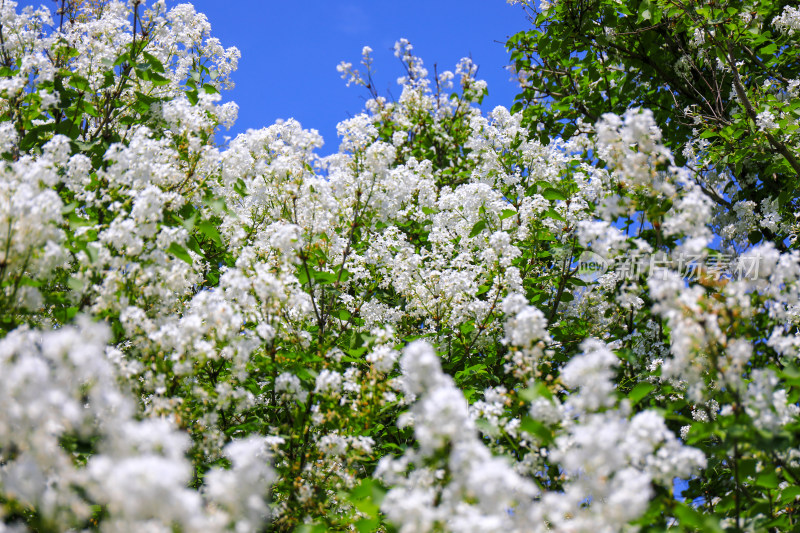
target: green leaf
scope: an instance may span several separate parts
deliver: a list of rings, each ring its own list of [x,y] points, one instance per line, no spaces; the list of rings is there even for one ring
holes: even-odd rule
[[[169,84],[170,80],[164,76],[156,72],[152,71],[146,71],[147,75],[145,79],[151,83],[156,86],[161,86]]]
[[[218,246],[222,246],[222,239],[216,226],[208,221],[202,221],[196,224],[197,229],[204,235],[210,239]]]
[[[380,518],[373,518],[371,519],[362,519],[356,522],[355,526],[359,533],[371,533],[378,530],[380,525]]]
[[[50,137],[49,132],[53,131],[55,124],[45,124],[33,127],[28,132],[23,138],[20,143],[19,148],[21,151],[26,152],[34,147],[43,145]]]
[[[216,197],[209,195],[203,200],[206,205],[216,214],[221,214],[227,211],[227,208],[225,204],[225,199]]]
[[[331,315],[340,320],[345,321],[349,320],[351,318],[351,314],[348,310],[344,309],[341,309],[331,312]]]
[[[67,286],[72,290],[79,293],[83,292],[84,288],[84,282],[80,280],[73,277],[69,277],[67,281]]]
[[[242,179],[243,178],[238,178],[236,182],[233,187],[235,192],[239,194],[241,196],[247,196],[247,187],[245,183]]]
[[[164,73],[165,71],[164,67],[160,60],[151,54],[143,50],[143,56],[146,60],[149,66],[149,68],[157,72]]]
[[[510,209],[505,209],[507,210],[503,210],[499,216],[499,220],[504,220],[511,217],[516,215],[517,211]]]
[[[88,92],[90,89],[89,83],[87,79],[81,76],[76,74],[72,74],[70,78],[69,84],[73,87],[80,91],[84,92]]]
[[[756,459],[743,459],[739,461],[738,465],[739,475],[746,477],[755,477],[756,473]]]
[[[521,429],[537,437],[545,444],[549,444],[554,440],[554,436],[551,430],[541,423],[528,416],[523,418],[520,427]]]
[[[761,48],[759,51],[760,54],[766,56],[770,56],[776,53],[778,49],[778,48],[776,44],[775,43],[771,43]]]
[[[89,256],[90,262],[94,264],[97,260],[99,255],[96,247],[87,245],[85,249],[86,254]]]
[[[661,21],[663,13],[663,11],[662,11],[656,7],[655,9],[651,11],[652,18],[651,16],[652,23],[657,25]]]
[[[543,216],[564,222],[566,222],[566,219],[553,209],[551,208],[550,208],[543,212]]]
[[[325,525],[321,524],[301,524],[293,531],[296,533],[327,533],[329,530]]]
[[[542,196],[546,199],[551,200],[560,200],[565,201],[567,198],[562,192],[552,187],[548,187],[542,192]]]
[[[748,235],[748,239],[751,244],[756,244],[762,240],[762,234],[761,232],[757,230],[752,230]]]
[[[718,520],[715,520],[713,516],[705,516],[692,507],[683,502],[680,502],[675,504],[675,514],[683,528],[695,528],[701,531],[706,532],[722,533],[722,529],[719,525]]]
[[[305,285],[309,283],[309,278],[306,269],[302,267],[298,269],[297,277],[298,281],[301,285]]]
[[[325,284],[332,283],[336,281],[336,275],[332,273],[312,270],[312,277],[317,283],[321,284]]]
[[[196,224],[197,213],[195,213],[195,214],[191,216],[180,221],[184,228],[188,231],[192,231],[194,228]]]
[[[174,242],[167,248],[167,252],[184,261],[189,264],[192,264],[192,259],[190,255],[184,247]]]
[[[526,401],[531,402],[540,397],[543,397],[552,400],[553,396],[552,392],[547,387],[544,383],[537,382],[534,386],[519,390],[517,393],[519,397]]]
[[[99,117],[100,115],[96,108],[91,103],[83,101],[81,108],[84,114],[94,117]]]
[[[691,507],[682,502],[675,506],[675,514],[681,522],[681,526],[695,527],[699,528],[703,528],[703,516]]]
[[[469,235],[469,238],[473,238],[480,234],[486,227],[486,222],[483,220],[481,220],[475,224],[472,229]]]
[[[364,479],[348,494],[341,494],[347,499],[360,511],[370,517],[378,517],[380,506],[385,496],[386,492],[377,481],[370,479]]]
[[[128,52],[126,52],[117,57],[113,64],[113,67],[117,67],[120,66],[129,61],[130,57]]]
[[[62,216],[66,216],[74,212],[77,207],[78,207],[78,203],[77,202],[73,202],[69,204],[62,207],[61,212]]]
[[[557,239],[547,230],[545,229],[541,229],[543,230],[539,230],[536,234],[536,239],[542,241],[553,241]]]
[[[567,280],[567,284],[579,287],[584,287],[588,286],[588,283],[587,283],[583,280],[577,277],[571,277]]]
[[[790,486],[782,490],[781,495],[781,501],[786,503],[793,502],[800,496],[800,487],[796,486]]]
[[[692,445],[705,440],[713,436],[720,436],[719,431],[715,428],[714,424],[701,422],[695,422],[691,424],[691,428],[687,437],[686,444]]]
[[[779,480],[777,475],[775,471],[770,469],[762,472],[757,476],[756,481],[756,485],[767,488],[772,489],[776,489],[779,484]]]
[[[462,334],[466,335],[470,333],[475,330],[475,325],[473,320],[470,320],[460,324],[459,329],[460,330]]]
[[[475,420],[475,424],[478,429],[485,435],[489,435],[495,438],[500,435],[499,429],[483,418]]]
[[[637,404],[655,388],[653,384],[645,382],[641,382],[634,387],[628,395],[631,404],[635,406]]]

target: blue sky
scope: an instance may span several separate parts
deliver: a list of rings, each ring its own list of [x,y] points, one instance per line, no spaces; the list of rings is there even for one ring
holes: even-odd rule
[[[501,0],[405,0],[399,3],[380,0],[308,0],[301,2],[266,0],[197,0],[192,2],[198,11],[206,14],[212,26],[212,34],[220,39],[224,46],[237,46],[243,54],[237,71],[233,77],[237,88],[224,94],[224,99],[236,101],[240,108],[238,123],[228,134],[233,136],[246,130],[270,125],[280,118],[296,118],[304,127],[318,129],[326,141],[322,154],[338,150],[335,125],[340,121],[360,112],[364,106],[366,90],[352,86],[348,89],[335,68],[343,60],[358,64],[362,47],[369,44],[374,50],[376,81],[382,95],[400,96],[396,80],[403,70],[391,50],[395,41],[402,37],[409,39],[431,73],[435,62],[440,70],[453,70],[460,57],[471,56],[480,68],[478,77],[488,81],[489,95],[484,101],[484,108],[489,110],[498,105],[510,106],[517,91],[504,67],[508,62],[508,55],[500,41],[529,25],[522,10]],[[45,5],[55,10],[53,0],[19,0],[20,5]],[[177,0],[167,0],[168,6],[182,3]]]
[[[489,83],[489,96],[483,104],[489,110],[496,105],[510,106],[517,91],[504,67],[508,62],[508,54],[499,41],[528,26],[523,12],[501,0],[410,0],[391,2],[382,0],[316,1],[295,2],[254,0],[198,0],[193,2],[197,10],[206,14],[212,26],[212,32],[227,46],[237,46],[243,54],[235,78],[236,88],[225,96],[239,103],[241,113],[232,134],[268,125],[280,118],[296,118],[306,127],[320,130],[326,142],[323,153],[337,150],[336,123],[363,110],[366,90],[352,86],[348,89],[335,68],[343,60],[358,64],[362,47],[367,44],[374,49],[376,81],[382,93],[400,96],[396,80],[403,70],[392,52],[393,42],[402,37],[409,39],[432,73],[435,62],[440,70],[452,70],[459,59],[470,55],[480,68],[478,75]]]

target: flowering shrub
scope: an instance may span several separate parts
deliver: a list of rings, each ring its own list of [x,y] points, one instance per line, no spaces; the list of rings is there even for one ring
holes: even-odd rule
[[[796,147],[799,143],[796,104],[799,84],[795,30],[800,26],[800,11],[789,3],[766,0],[721,3],[711,0],[677,3],[670,0],[601,0],[590,2],[508,0],[524,6],[535,27],[509,38],[512,66],[523,88],[511,110],[523,112],[526,122],[539,126],[542,138],[558,134],[568,137],[582,129],[582,122],[596,123],[606,112],[620,114],[634,106],[652,109],[656,123],[663,129],[663,142],[675,155],[677,162],[691,168],[696,182],[715,205],[714,228],[726,246],[741,251],[751,245],[771,240],[780,250],[787,238],[794,242],[797,232],[794,214],[798,209],[795,180],[800,170]]]
[[[292,120],[240,135],[222,149],[213,134],[236,118],[236,105],[219,103],[239,54],[211,37],[207,20],[186,4],[167,9],[164,1],[71,3],[56,14],[0,3],[0,144],[3,156],[0,185],[0,530],[206,531],[235,530],[557,531],[788,529],[797,525],[800,465],[797,424],[800,371],[796,365],[800,256],[768,238],[711,269],[719,214],[693,170],[677,164],[650,111],[636,108],[602,116],[570,138],[544,139],[502,106],[485,115],[477,107],[487,88],[468,59],[433,80],[407,40],[398,42],[395,53],[406,68],[399,100],[390,103],[373,90],[370,48],[363,48],[362,71],[341,63],[342,77],[371,91],[365,112],[339,124],[340,152],[320,158],[321,137]],[[631,257],[649,258],[650,268],[629,269]],[[603,267],[597,272],[582,267],[589,256]],[[675,479],[687,485],[679,499]]]

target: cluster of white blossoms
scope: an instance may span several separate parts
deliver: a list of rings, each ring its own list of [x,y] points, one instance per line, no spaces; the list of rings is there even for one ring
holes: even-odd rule
[[[400,458],[383,457],[375,474],[393,487],[386,496],[382,507],[388,518],[404,532],[429,531],[441,528],[453,531],[519,530],[527,519],[514,507],[532,500],[539,492],[534,483],[514,472],[508,462],[493,455],[480,439],[470,416],[467,402],[450,377],[442,372],[438,356],[428,344],[418,341],[406,347],[401,361],[404,391],[418,397],[405,419],[413,425],[419,450],[409,450]],[[444,449],[448,451],[442,459],[440,453]]]
[[[562,490],[543,491],[532,480],[514,469],[506,459],[494,456],[479,437],[466,401],[450,377],[442,372],[438,357],[430,345],[418,341],[406,347],[401,361],[404,390],[418,397],[406,419],[413,423],[418,449],[408,450],[401,458],[382,458],[376,474],[393,488],[387,493],[382,509],[401,531],[477,531],[496,530],[521,531],[619,531],[646,511],[652,492],[652,483],[669,486],[675,477],[687,477],[705,465],[705,456],[698,450],[683,446],[655,411],[644,411],[632,417],[627,399],[617,403],[611,371],[618,358],[600,341],[591,338],[583,344],[583,354],[576,357],[562,370],[564,384],[574,391],[561,406],[551,406],[561,414],[557,420],[547,420],[548,425],[562,424],[560,432],[545,459],[561,466]]]
[[[56,26],[47,10],[22,10],[6,0],[0,18],[3,35],[15,35],[0,51],[17,62],[0,68],[0,260],[0,528],[54,531],[98,526],[103,531],[254,531],[266,524],[282,531],[313,523],[323,528],[378,527],[383,519],[406,531],[620,531],[641,519],[654,499],[670,493],[673,479],[703,475],[709,461],[695,423],[746,417],[759,431],[788,432],[797,419],[796,398],[783,388],[781,368],[762,368],[766,349],[795,360],[800,348],[800,257],[765,242],[733,261],[760,260],[757,275],[738,279],[702,277],[690,284],[674,267],[626,278],[615,265],[594,282],[582,278],[575,263],[586,250],[609,259],[632,253],[706,256],[721,218],[690,171],[676,166],[648,110],[603,116],[589,134],[543,144],[519,116],[500,106],[484,115],[477,105],[487,90],[468,58],[434,81],[405,39],[394,50],[408,71],[395,103],[374,94],[369,46],[363,49],[364,74],[344,62],[339,72],[371,93],[365,112],[339,124],[340,152],[327,157],[316,155],[323,139],[291,119],[237,136],[223,150],[212,135],[235,118],[235,105],[219,103],[239,54],[210,37],[208,21],[186,4],[111,1],[66,12]],[[735,239],[754,227],[786,225],[769,199],[761,205],[770,222],[747,216],[723,238]],[[380,482],[388,491],[382,501],[364,491]],[[799,455],[790,451],[775,456],[793,466]],[[739,202],[733,212],[751,213],[754,206]]]
[[[228,444],[224,450],[234,466],[229,471],[216,468],[207,473],[205,495],[189,488],[194,468],[186,456],[190,443],[189,436],[164,419],[137,419],[136,400],[118,386],[116,371],[106,355],[109,329],[82,317],[77,324],[52,331],[17,328],[0,341],[0,366],[3,370],[3,387],[0,393],[0,448],[3,460],[0,466],[0,486],[3,498],[37,510],[35,528],[58,530],[88,522],[95,512],[89,502],[103,506],[105,514],[103,529],[109,531],[165,531],[176,525],[185,531],[253,530],[265,522],[268,514],[265,498],[274,476],[263,439],[253,436]],[[96,442],[94,453],[88,452]]]
[[[781,14],[772,21],[772,24],[780,31],[793,35],[796,31],[800,30],[800,9],[791,5],[787,5]]]

